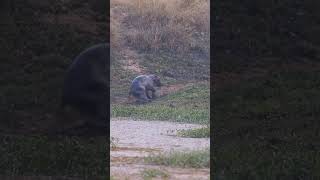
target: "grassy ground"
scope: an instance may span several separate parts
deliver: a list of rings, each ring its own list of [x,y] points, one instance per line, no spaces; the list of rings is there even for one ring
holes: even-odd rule
[[[206,127],[194,129],[186,130],[179,130],[177,133],[177,135],[182,137],[199,138],[209,138],[210,136],[210,126],[206,126]]]
[[[145,170],[141,172],[142,176],[144,180],[150,180],[154,178],[159,177],[163,179],[168,179],[170,176],[166,173],[158,169],[145,169]]]
[[[154,120],[163,120],[194,123],[209,123],[209,86],[205,84],[201,84],[199,85],[193,85],[184,89],[180,91],[158,99],[149,104],[137,106],[138,105],[113,105],[111,111],[112,117],[131,117],[143,119]]]
[[[145,158],[145,162],[148,163],[168,166],[190,168],[210,168],[210,154],[209,149],[205,149],[205,150],[194,151],[190,152],[171,152],[167,154],[153,155],[150,156]]]

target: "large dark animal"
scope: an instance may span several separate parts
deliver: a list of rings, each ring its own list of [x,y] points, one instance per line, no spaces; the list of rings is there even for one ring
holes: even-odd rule
[[[135,78],[132,82],[129,93],[129,96],[132,96],[136,98],[138,100],[135,102],[140,103],[144,103],[149,102],[156,97],[155,92],[156,92],[156,88],[154,87],[159,87],[162,85],[159,77],[155,75],[151,74],[153,75],[141,75]],[[151,96],[150,94],[151,91]]]
[[[88,128],[90,127],[94,131],[100,130],[106,134],[108,125],[107,119],[109,115],[109,111],[107,108],[108,99],[109,79],[109,73],[107,68],[107,64],[109,60],[109,56],[110,52],[109,44],[99,44],[85,50],[76,57],[67,72],[65,79],[63,91],[61,107],[64,109],[67,106],[72,107],[84,116],[86,117],[86,122],[82,125]]]

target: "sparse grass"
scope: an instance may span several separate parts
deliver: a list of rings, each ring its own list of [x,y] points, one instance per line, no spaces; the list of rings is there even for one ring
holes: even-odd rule
[[[127,98],[131,81],[138,75],[134,73],[129,71],[124,70],[119,62],[120,61],[117,61],[118,54],[115,54],[111,56],[111,59],[110,64],[111,62],[110,71],[110,76],[111,74],[110,80],[111,78],[110,87],[110,101],[113,102],[115,97],[122,97]]]
[[[210,168],[210,154],[209,149],[205,149],[205,150],[194,151],[188,152],[171,152],[167,154],[153,155],[150,156],[145,158],[145,162],[147,163],[161,165],[177,167],[190,168]]]
[[[112,148],[116,148],[118,141],[119,140],[113,137],[110,137],[110,147]]]
[[[194,129],[182,130],[178,130],[177,134],[178,136],[194,138],[210,138],[210,128],[209,126],[207,127],[200,128]]]
[[[161,170],[159,169],[146,169],[141,172],[141,173],[144,180],[151,180],[151,179],[159,177],[163,179],[168,179],[169,177],[169,175]]]
[[[120,40],[121,36],[120,29],[120,24],[121,22],[116,21],[115,18],[110,18],[110,44],[111,48],[110,52],[113,53],[114,53],[120,49],[118,48],[122,45]],[[111,13],[110,17],[117,16],[113,14],[112,15],[112,10]]]

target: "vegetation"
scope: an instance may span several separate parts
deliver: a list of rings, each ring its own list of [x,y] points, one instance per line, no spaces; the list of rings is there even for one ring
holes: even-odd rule
[[[167,1],[165,0],[156,1],[138,0],[133,1],[125,0],[112,0],[111,3],[111,36],[111,99],[112,104],[119,104],[119,99],[127,98],[128,94],[128,89],[131,81],[134,77],[143,73],[157,73],[166,84],[173,84],[184,83],[191,80],[206,81],[209,79],[209,13],[209,0],[196,1],[192,0],[187,2],[180,0]],[[141,71],[127,70],[123,66],[130,63],[127,61],[133,61]],[[188,18],[193,15],[195,18]]]
[[[115,137],[110,137],[110,148],[113,149],[111,148],[116,148],[117,147],[118,139],[114,138]]]
[[[112,117],[132,117],[141,119],[156,120],[166,120],[171,121],[208,124],[209,122],[209,85],[194,85],[176,93],[173,93],[167,96],[159,98],[159,99],[149,104],[137,106],[135,105],[113,105],[111,111]]]
[[[111,22],[111,27],[114,32],[111,36],[112,43],[119,44],[119,41],[124,40],[124,43],[142,52],[150,51],[154,53],[158,52],[169,51],[176,53],[183,54],[187,53],[192,54],[198,53],[208,58],[209,52],[209,0],[190,0],[186,1],[182,0],[161,0],[157,1],[139,0],[130,1],[128,0],[114,0],[110,2],[112,7],[123,7],[127,15],[121,22],[117,21]],[[124,23],[127,29],[120,34],[119,23]]]
[[[153,155],[150,156],[145,158],[145,162],[148,163],[160,165],[171,166],[178,167],[182,167],[187,168],[185,167],[196,168],[209,168],[210,166],[210,154],[209,149],[205,149],[205,150],[194,151],[188,152],[181,152],[179,151],[175,152],[171,152],[167,154]]]
[[[206,127],[194,129],[182,130],[178,130],[178,131],[177,135],[180,136],[184,137],[197,138],[210,138],[210,128],[211,127],[207,126]]]
[[[169,177],[169,175],[162,171],[158,169],[146,169],[141,172],[141,173],[144,180],[151,180],[152,178],[161,177],[161,179],[168,179]]]

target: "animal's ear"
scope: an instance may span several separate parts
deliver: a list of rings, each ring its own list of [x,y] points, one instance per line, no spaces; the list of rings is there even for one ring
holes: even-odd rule
[[[161,85],[162,87],[162,84],[159,77],[155,75],[153,81],[154,79],[155,84],[160,87]]]

